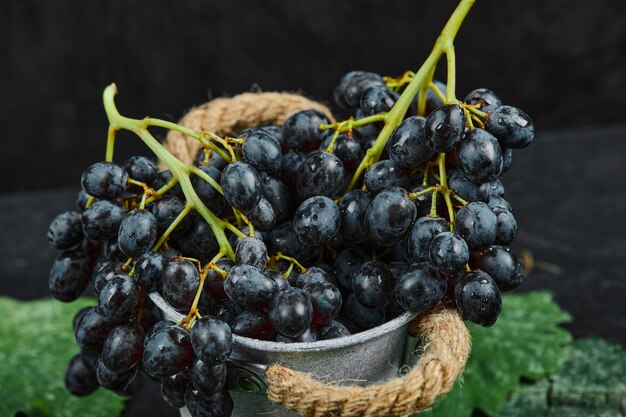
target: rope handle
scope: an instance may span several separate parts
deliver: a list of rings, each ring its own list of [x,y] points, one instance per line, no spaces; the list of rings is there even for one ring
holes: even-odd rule
[[[424,410],[432,406],[438,397],[450,391],[463,370],[470,352],[470,335],[462,319],[455,309],[441,305],[416,319],[409,325],[409,334],[422,336],[426,343],[427,351],[413,368],[403,377],[393,379],[381,384],[366,386],[340,386],[321,382],[304,373],[290,369],[278,364],[271,364],[266,371],[269,399],[301,414],[306,417],[398,417]],[[271,92],[267,93],[246,93],[230,98],[219,98],[192,109],[181,120],[179,124],[198,131],[210,131],[217,134],[232,135],[244,128],[272,124],[280,125],[293,113],[307,109],[313,109],[321,111],[334,121],[332,114],[326,106],[296,94]],[[201,147],[199,142],[178,132],[170,131],[167,136],[165,146],[173,154],[185,163],[192,163]]]

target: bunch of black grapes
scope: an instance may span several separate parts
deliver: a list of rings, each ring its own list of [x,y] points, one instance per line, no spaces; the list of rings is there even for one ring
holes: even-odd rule
[[[489,89],[471,91],[462,104],[443,104],[434,93],[426,96],[427,117],[416,116],[413,108],[390,137],[380,160],[369,167],[350,192],[348,186],[356,169],[382,128],[381,122],[364,125],[336,135],[334,129],[319,129],[331,121],[321,113],[310,109],[294,114],[282,125],[245,129],[233,143],[234,160],[228,162],[215,152],[202,149],[195,164],[223,187],[223,195],[201,178],[191,174],[192,185],[203,203],[217,216],[233,224],[245,217],[253,227],[243,222],[239,229],[245,237],[228,232],[235,259],[224,258],[208,266],[221,249],[207,221],[193,210],[183,217],[187,201],[179,184],[156,198],[145,198],[172,180],[171,171],[158,172],[155,163],[146,157],[131,157],[124,165],[98,161],[83,173],[76,211],[62,213],[53,220],[48,235],[51,246],[63,251],[53,264],[49,280],[51,294],[65,303],[76,299],[91,285],[99,304],[79,311],[73,324],[80,353],[71,360],[65,376],[67,388],[75,395],[88,395],[100,386],[128,395],[136,391],[142,373],[161,382],[163,398],[175,408],[188,407],[192,415],[230,416],[233,405],[225,385],[233,335],[285,343],[310,342],[346,336],[375,327],[407,311],[422,314],[442,302],[454,304],[464,318],[485,326],[494,324],[501,310],[501,292],[520,286],[524,271],[518,258],[508,249],[518,229],[499,177],[511,166],[512,150],[526,146],[533,140],[533,124],[524,112],[506,105]],[[388,111],[399,98],[377,74],[355,71],[344,76],[334,94],[338,105],[360,118]],[[148,297],[149,293],[158,292],[173,308],[186,315],[195,303],[200,315],[182,323],[167,322]],[[446,183],[454,197],[453,216],[443,197],[446,191],[438,168],[445,151]],[[466,126],[467,106],[472,106],[482,115],[481,127]]]

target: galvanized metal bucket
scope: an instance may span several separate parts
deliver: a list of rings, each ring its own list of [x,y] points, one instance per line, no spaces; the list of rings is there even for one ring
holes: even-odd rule
[[[407,336],[407,328],[414,315],[410,313],[405,313],[382,325],[364,332],[341,338],[310,343],[300,343],[292,344],[262,341],[234,335],[233,351],[228,362],[228,386],[235,404],[233,417],[246,417],[258,415],[270,415],[274,417],[296,417],[298,414],[268,400],[265,394],[267,387],[265,379],[265,371],[268,364],[278,363],[293,369],[309,373],[319,380],[346,385],[363,385],[386,380],[398,376],[404,366],[413,364],[416,360],[414,353],[417,339]],[[176,311],[157,293],[153,293],[149,296],[163,313],[166,319],[176,322],[180,321],[184,316]],[[184,407],[181,411],[181,417],[191,416]]]

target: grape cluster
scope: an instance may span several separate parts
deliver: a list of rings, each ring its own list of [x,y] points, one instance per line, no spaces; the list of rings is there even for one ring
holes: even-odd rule
[[[98,305],[78,311],[73,324],[80,353],[71,360],[66,372],[66,384],[71,393],[85,396],[101,386],[122,394],[133,394],[143,374],[160,382],[164,401],[176,408],[187,406],[193,416],[229,416],[234,406],[225,385],[233,335],[285,343],[312,342],[346,336],[375,327],[407,311],[422,314],[442,302],[454,304],[464,319],[486,326],[494,324],[501,310],[501,292],[519,287],[524,277],[521,261],[508,248],[517,234],[517,224],[499,178],[511,165],[513,149],[525,148],[533,140],[534,126],[523,111],[503,104],[495,93],[484,88],[471,91],[463,101],[445,101],[445,85],[435,82],[410,107],[381,150],[380,132],[403,87],[402,83],[368,72],[354,71],[344,75],[334,93],[338,106],[355,116],[334,124],[322,113],[311,109],[292,114],[283,125],[244,129],[236,138],[218,138],[203,147],[189,173],[187,186],[173,171],[158,171],[156,164],[146,157],[133,157],[121,165],[110,162],[96,162],[83,173],[76,211],[62,213],[53,220],[48,233],[49,245],[62,251],[52,266],[48,286],[53,296],[66,303],[75,300],[92,284]],[[147,295],[158,291],[173,308],[187,316],[179,323],[166,321]],[[221,240],[213,224],[196,209],[200,203],[225,226],[227,241]]]

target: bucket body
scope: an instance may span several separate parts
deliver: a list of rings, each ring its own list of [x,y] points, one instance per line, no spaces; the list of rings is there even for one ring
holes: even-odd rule
[[[309,373],[319,380],[344,385],[366,385],[396,377],[415,346],[415,339],[407,337],[407,328],[414,315],[405,313],[378,327],[346,337],[309,343],[290,344],[255,340],[234,335],[233,351],[228,363],[229,373],[229,387],[235,405],[233,417],[246,417],[258,415],[270,415],[274,417],[296,417],[300,415],[287,410],[283,407],[268,400],[265,394],[266,389],[264,371],[268,364],[277,363],[298,371]],[[166,318],[178,322],[183,316],[173,310],[158,294],[150,294],[151,298],[164,313]],[[187,409],[181,409],[181,416],[185,417],[189,416]]]

